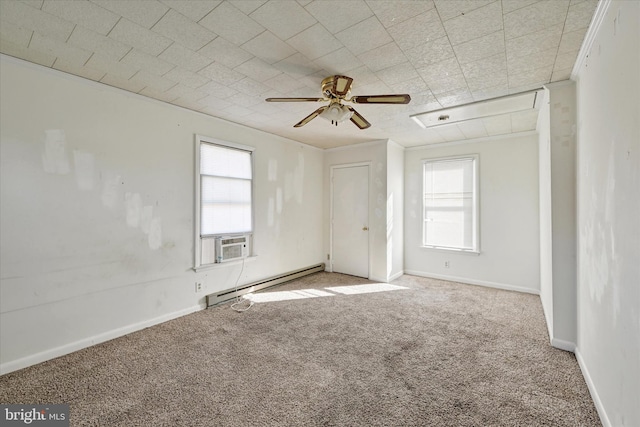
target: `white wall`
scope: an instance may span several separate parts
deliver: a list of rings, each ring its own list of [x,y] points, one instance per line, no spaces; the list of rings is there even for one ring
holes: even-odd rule
[[[369,203],[369,231],[370,235],[369,262],[369,279],[383,282],[388,280],[387,271],[387,187],[387,140],[370,143],[360,144],[333,149],[325,150],[324,165],[324,197],[325,203],[324,229],[324,254],[330,254],[330,220],[331,216],[330,209],[330,170],[331,166],[366,162],[370,162]]]
[[[542,93],[544,97],[542,101],[539,113],[537,126],[538,136],[539,186],[540,232],[540,298],[548,329],[550,340],[553,335],[553,277],[552,273],[553,259],[552,241],[551,190],[551,147],[549,91],[545,89]]]
[[[578,138],[578,203],[577,207],[578,243],[578,313],[577,356],[605,426],[640,426],[639,396],[640,392],[640,226],[640,94],[640,1],[602,1],[596,15],[595,37],[586,50],[588,56],[577,72]]]
[[[387,145],[387,252],[387,280],[392,280],[402,275],[404,271],[404,217],[403,213],[404,209],[404,148],[391,141]]]
[[[233,287],[242,267],[238,264],[193,272],[194,162],[194,133],[255,146],[255,248],[258,258],[246,264],[240,284],[322,262],[322,203],[323,151],[289,140],[134,95],[3,56],[0,75],[1,92],[0,141],[1,152],[0,255],[0,366],[3,373],[66,353],[203,307],[205,294]],[[203,282],[203,292],[195,293],[195,281]]]
[[[534,293],[539,293],[539,241],[538,158],[537,136],[533,134],[524,136],[511,136],[488,141],[405,150],[405,273]],[[455,156],[479,153],[480,215],[480,255],[422,248],[422,163],[423,159]],[[445,269],[444,262],[449,261],[450,267]]]

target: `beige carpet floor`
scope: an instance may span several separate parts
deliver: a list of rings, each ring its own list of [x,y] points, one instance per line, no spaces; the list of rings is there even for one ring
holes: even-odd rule
[[[271,302],[258,302],[243,314],[231,310],[227,303],[0,377],[0,403],[69,403],[72,425],[115,426],[597,426],[601,425],[574,355],[550,347],[538,296],[421,278],[406,275],[391,283],[397,288],[372,286],[372,282],[347,275],[319,273],[261,292],[257,297]]]

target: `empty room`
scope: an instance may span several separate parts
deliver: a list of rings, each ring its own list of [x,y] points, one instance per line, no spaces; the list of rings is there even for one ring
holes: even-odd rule
[[[0,425],[199,426],[640,426],[640,0],[0,0]]]

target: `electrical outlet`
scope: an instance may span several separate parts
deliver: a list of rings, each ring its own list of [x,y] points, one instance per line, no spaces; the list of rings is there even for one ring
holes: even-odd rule
[[[198,293],[202,291],[202,284],[197,282],[195,284],[195,292]]]
[[[450,262],[449,261],[445,261],[444,263],[444,267],[447,268],[451,267],[450,266]]]

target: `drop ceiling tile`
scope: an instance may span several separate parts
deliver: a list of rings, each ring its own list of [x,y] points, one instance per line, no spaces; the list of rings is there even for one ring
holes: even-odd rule
[[[446,35],[437,13],[434,8],[422,14],[416,16],[394,26],[389,28],[388,31],[398,45],[403,50],[410,49],[427,42],[437,39]]]
[[[199,100],[199,101],[207,106],[207,111],[218,111],[229,107],[233,104],[231,102],[213,95],[209,95]]]
[[[149,71],[159,75],[163,75],[175,67],[175,65],[163,60],[161,58],[149,55],[144,52],[134,49],[132,49],[122,58],[121,63],[130,65],[135,68]]]
[[[433,84],[442,78],[446,78],[462,74],[462,70],[458,62],[457,58],[453,57],[448,59],[422,67],[418,68],[417,71],[427,84]]]
[[[230,113],[233,116],[239,118],[249,115],[250,115],[254,112],[250,109],[241,106],[233,105],[226,109],[226,112]]]
[[[409,57],[405,55],[395,42],[393,42],[372,51],[366,52],[358,56],[358,57],[370,70],[375,72],[407,61]]]
[[[490,57],[505,51],[504,31],[496,31],[496,32],[480,37],[470,41],[453,46],[453,49],[460,64],[476,61],[480,59]]]
[[[296,89],[307,88],[304,84],[298,80],[293,78],[286,74],[282,73],[274,77],[263,82],[269,89],[268,93],[273,93],[273,91],[277,91],[283,94],[287,94]]]
[[[169,89],[177,84],[177,82],[148,71],[144,70],[139,70],[130,80],[133,84],[137,83],[142,85],[145,87],[149,87],[153,89],[158,91],[163,92]]]
[[[54,64],[56,57],[50,54],[27,48],[5,40],[0,40],[0,51],[5,54],[19,58],[45,66],[50,67]]]
[[[463,43],[495,32],[503,29],[503,16],[500,2],[494,2],[484,6],[473,10],[464,14],[445,21],[443,23],[450,41],[454,45]],[[435,6],[439,8],[441,3],[439,1]]]
[[[472,91],[472,94],[474,101],[486,100],[489,99],[504,96],[509,94],[508,83],[505,83],[495,86],[485,88]]]
[[[246,77],[240,72],[231,69],[219,63],[214,62],[201,70],[197,73],[209,78],[217,82],[228,86],[238,81],[239,81]]]
[[[143,84],[137,82],[133,82],[127,79],[117,76],[111,75],[107,73],[100,81],[102,83],[128,91],[136,93],[140,91],[144,88]]]
[[[293,47],[308,58],[313,60],[339,49],[343,47],[342,43],[339,41],[320,24],[319,23],[312,26],[298,34],[288,39],[287,43]]]
[[[509,74],[517,74],[524,73],[528,71],[550,65],[553,65],[556,59],[557,48],[553,48],[548,50],[536,52],[529,55],[516,58],[509,58],[507,63]]]
[[[394,41],[374,15],[336,34],[336,36],[350,51],[356,55],[379,47]]]
[[[441,136],[441,138],[448,142],[459,141],[466,139],[465,136],[457,125],[453,124],[449,125],[445,125],[437,127],[431,128]]]
[[[118,21],[119,16],[97,5],[87,1],[64,0],[46,1],[42,8],[43,11],[69,21],[90,29],[104,35],[108,34]]]
[[[137,93],[160,101],[169,103],[178,98],[177,96],[164,92],[160,92],[155,90],[151,88],[146,87]]]
[[[374,14],[363,0],[352,0],[348,1],[338,0],[316,0],[305,6],[305,9],[327,28],[330,32],[334,34],[341,31],[366,19]]]
[[[176,43],[174,43],[157,57],[186,70],[194,72],[197,72],[209,65],[213,62],[213,59],[204,56],[192,51],[181,45]]]
[[[416,68],[421,68],[451,58],[455,56],[453,49],[447,36],[405,51],[405,54],[409,60],[413,63]]]
[[[352,87],[355,85],[362,85],[379,81],[379,79],[375,73],[371,69],[365,65],[349,71],[349,76],[353,78],[354,82],[352,83]]]
[[[237,71],[260,82],[267,80],[274,77],[281,72],[273,66],[267,63],[256,57],[249,60],[234,68]]]
[[[572,71],[572,68],[562,69],[564,70],[558,70],[554,68],[551,79],[552,82],[570,79]]]
[[[538,114],[539,110],[526,110],[521,112],[511,113],[511,120],[512,132],[520,132],[534,130],[536,129]]]
[[[212,81],[197,89],[199,91],[204,93],[221,99],[225,99],[238,94],[238,91],[228,86]]]
[[[0,1],[0,15],[3,24],[9,22],[16,26],[26,29],[33,30],[46,37],[54,38],[61,41],[66,41],[74,28],[74,24],[70,22],[17,1]]]
[[[296,79],[298,79],[308,75],[313,74],[321,70],[322,68],[299,53],[297,53],[283,60],[273,64],[276,69]]]
[[[247,77],[241,80],[230,85],[230,87],[245,95],[256,96],[263,94],[270,90],[270,87],[264,84]]]
[[[154,56],[158,55],[171,45],[172,41],[165,37],[123,18],[120,20],[109,34],[109,37],[143,51]]]
[[[160,19],[152,28],[153,31],[162,35],[194,51],[203,47],[217,37],[217,35],[208,30],[175,11],[171,10]]]
[[[83,66],[92,54],[91,52],[75,47],[54,39],[44,37],[37,33],[34,33],[28,48],[60,58],[76,66]]]
[[[80,26],[76,26],[67,42],[70,45],[93,52],[100,52],[102,55],[107,57],[116,61],[120,60],[132,47],[118,41],[95,32]]]
[[[497,116],[487,117],[481,119],[487,132],[489,136],[501,135],[504,134],[511,133],[511,118],[510,114],[506,114]]]
[[[190,110],[199,111],[206,107],[203,103],[198,100],[194,100],[189,98],[184,98],[180,97],[171,102],[173,104]]]
[[[286,58],[297,52],[291,46],[284,42],[269,31],[265,31],[240,47],[268,63],[273,64]]]
[[[10,22],[2,20],[0,23],[0,39],[4,42],[9,42],[14,44],[23,48],[27,48],[31,39],[33,32],[31,29],[26,28],[15,25]]]
[[[228,67],[233,68],[245,62],[254,56],[221,37],[218,37],[202,48],[197,52]]]
[[[509,13],[540,1],[541,0],[502,0],[503,15]]]
[[[162,3],[194,21],[197,22],[209,13],[222,2],[221,1],[207,0],[191,0],[187,1],[181,0],[161,0]],[[160,19],[158,18],[156,22]]]
[[[435,5],[442,20],[444,21],[467,14],[477,9],[486,6],[495,0],[436,0]]]
[[[511,89],[518,88],[529,87],[532,85],[544,84],[549,83],[551,76],[553,65],[543,67],[517,74],[509,74],[509,83],[510,93],[513,93]]]
[[[223,2],[206,16],[199,21],[199,24],[219,35],[238,46],[248,41],[264,31],[263,27],[251,18],[243,13],[231,4],[226,2]]]
[[[598,3],[598,0],[590,0],[570,5],[566,18],[564,32],[571,32],[580,29],[584,29],[585,32],[591,21]]]
[[[76,64],[68,62],[59,58],[58,57],[53,65],[53,68],[64,72],[78,76],[95,81],[100,81],[104,77],[106,73],[100,70],[96,70],[89,67],[83,66],[79,66]]]
[[[249,108],[257,105],[261,105],[265,103],[264,98],[262,98],[242,93],[239,93],[227,99],[234,105],[241,106],[247,108]]]
[[[148,29],[149,29],[162,18],[163,15],[168,11],[168,7],[154,0],[134,1],[110,0],[90,0],[99,6],[125,18]]]
[[[434,95],[439,96],[444,93],[449,93],[456,90],[466,90],[468,85],[463,74],[458,74],[456,75],[451,75],[437,79],[438,80],[428,81],[427,83],[430,90]]]
[[[506,40],[507,57],[510,59],[529,55],[535,53],[552,49],[557,49],[561,39],[563,24],[557,24],[519,37]]]
[[[429,90],[428,86],[425,82],[421,77],[418,77],[413,79],[408,80],[394,84],[389,85],[393,92],[394,93],[405,93],[409,94],[418,93]]]
[[[476,119],[458,123],[458,127],[464,135],[466,139],[471,139],[484,137],[488,136],[488,134],[481,119]]]
[[[309,4],[313,0],[297,0],[297,1],[300,5],[304,7],[305,6]]]
[[[516,10],[504,15],[505,37],[507,40],[536,32],[555,25],[563,24],[567,15],[569,0],[555,0],[553,1],[542,1]]]
[[[574,66],[579,50],[578,52],[577,50],[572,52],[566,52],[558,54],[555,61],[554,68],[560,70],[570,68]]]
[[[424,13],[430,10],[434,10],[434,5],[432,1],[398,0],[366,0],[367,4],[375,14],[383,25],[388,28],[403,22],[409,19]]]
[[[257,9],[264,4],[268,0],[229,0],[232,4],[244,13],[248,15]]]
[[[198,88],[202,86],[211,80],[196,73],[182,68],[176,67],[164,75],[165,78],[181,83],[181,84],[194,89]]]
[[[317,23],[317,22],[303,7],[296,3],[291,1],[277,0],[271,0],[250,14],[250,17],[259,23],[281,39],[285,40],[295,35]]]
[[[175,100],[181,98],[196,101],[205,97],[208,94],[204,91],[199,89],[197,90],[188,87],[179,83],[163,93],[171,96],[175,96]]]
[[[355,69],[363,65],[361,61],[346,48],[343,48],[330,53],[314,61],[317,67],[328,71],[335,74],[343,74],[350,70]]]
[[[450,92],[440,94],[436,95],[436,98],[443,107],[447,107],[455,105],[459,105],[471,102],[473,102],[473,98],[468,90],[469,89],[457,89]]]
[[[381,80],[388,85],[399,83],[420,77],[414,67],[408,62],[400,64],[381,70],[376,73]]]
[[[139,69],[128,64],[113,60],[96,53],[94,53],[89,59],[85,65],[86,66],[96,70],[101,70],[109,74],[113,77],[118,77],[127,80],[133,76]]]
[[[562,35],[559,48],[557,53],[562,53],[574,51],[578,51],[581,47],[584,39],[586,29],[579,29],[579,30],[568,32],[565,31]]]

